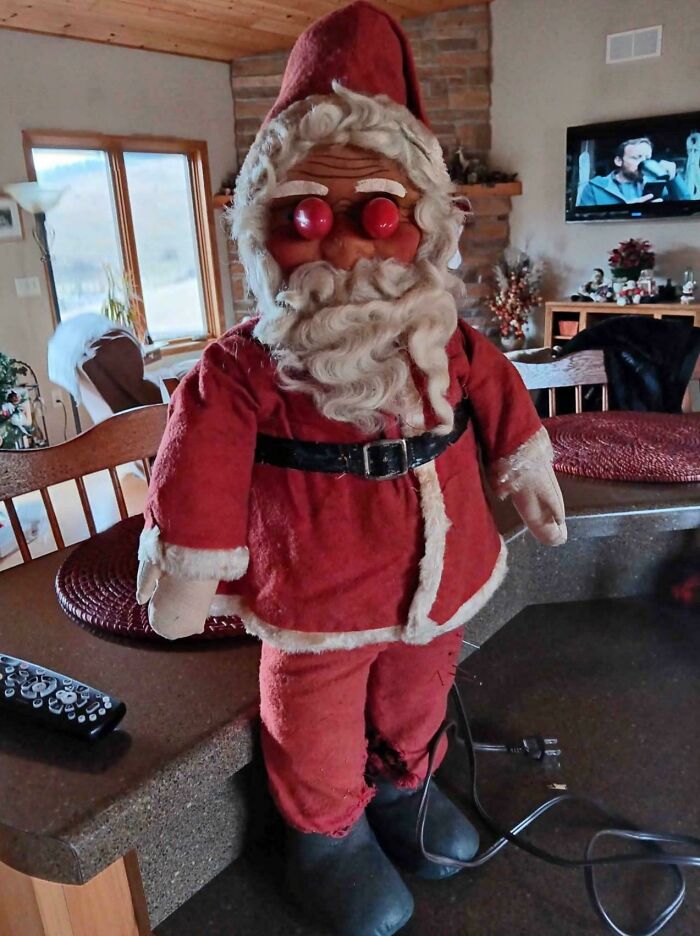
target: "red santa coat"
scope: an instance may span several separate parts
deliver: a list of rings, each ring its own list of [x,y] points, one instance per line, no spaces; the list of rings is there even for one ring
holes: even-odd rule
[[[254,463],[257,433],[311,441],[363,443],[374,439],[355,426],[323,417],[309,395],[280,389],[270,351],[251,336],[255,321],[248,321],[209,346],[173,396],[168,425],[153,471],[139,556],[171,574],[188,578],[222,580],[210,613],[238,613],[249,631],[290,652],[322,650],[393,640],[422,644],[464,623],[483,606],[500,584],[506,571],[506,551],[487,504],[479,466],[477,440],[490,475],[501,494],[516,486],[520,470],[548,456],[548,439],[516,369],[484,338],[462,321],[447,345],[450,377],[448,400],[454,406],[467,395],[474,415],[462,437],[435,460],[398,478],[379,481]],[[388,418],[384,436],[397,439],[403,433],[397,421]],[[425,404],[426,427],[435,423],[429,404]]]

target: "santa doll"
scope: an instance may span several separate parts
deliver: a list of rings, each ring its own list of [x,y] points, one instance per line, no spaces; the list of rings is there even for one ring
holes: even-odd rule
[[[140,548],[139,601],[150,600],[149,621],[156,632],[170,639],[201,633],[208,613],[235,613],[262,642],[260,674],[262,749],[273,798],[287,826],[287,883],[296,900],[333,932],[364,936],[395,933],[411,917],[413,902],[396,866],[430,877],[443,877],[456,869],[424,860],[416,841],[415,820],[431,742],[443,720],[465,626],[493,595],[506,573],[506,549],[487,504],[480,466],[497,496],[510,498],[538,540],[555,546],[566,541],[562,498],[551,465],[551,446],[518,374],[499,351],[457,316],[462,283],[448,271],[463,221],[437,140],[427,126],[408,42],[394,20],[362,1],[323,17],[301,36],[291,53],[279,95],[242,166],[231,221],[257,312],[210,346],[174,394],[166,433],[154,467]],[[436,789],[431,797],[425,836],[429,851],[467,861],[477,852],[477,833],[451,801]]]

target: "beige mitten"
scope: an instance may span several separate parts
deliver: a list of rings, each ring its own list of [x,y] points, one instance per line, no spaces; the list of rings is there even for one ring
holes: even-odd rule
[[[172,640],[203,633],[210,605],[218,586],[218,581],[200,581],[173,577],[150,562],[143,560],[139,564],[136,596],[139,604],[144,604],[150,600],[148,611],[149,624],[155,632],[166,639]]]
[[[524,522],[535,538],[543,544],[555,546],[564,544],[567,539],[564,503],[560,488],[553,469],[549,463],[539,464],[537,471],[524,472],[519,479],[519,489],[511,494],[513,503]]]

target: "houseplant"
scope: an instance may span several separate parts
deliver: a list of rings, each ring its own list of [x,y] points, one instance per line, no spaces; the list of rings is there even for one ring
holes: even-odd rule
[[[534,310],[541,302],[539,287],[544,265],[538,262],[533,264],[529,256],[524,251],[508,249],[499,263],[493,267],[495,286],[489,304],[489,308],[497,320],[501,343],[504,350],[513,350],[524,345],[525,340],[524,327]]]
[[[26,375],[28,370],[26,366],[19,362],[0,352],[0,448],[22,448],[24,438],[31,434],[31,429],[27,426],[21,407],[23,399],[18,389],[20,378]]]
[[[104,264],[104,269],[107,282],[107,295],[100,309],[101,314],[112,321],[117,325],[128,329],[132,332],[136,332],[136,309],[139,298],[136,292],[133,281],[127,272],[122,272],[119,279],[109,264]]]
[[[632,238],[622,242],[610,252],[608,260],[612,275],[616,279],[628,280],[632,279],[636,281],[639,277],[643,269],[653,270],[655,262],[655,254],[649,241]]]

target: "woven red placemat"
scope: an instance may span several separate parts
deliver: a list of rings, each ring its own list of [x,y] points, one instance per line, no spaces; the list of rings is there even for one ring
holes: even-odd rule
[[[80,624],[115,635],[141,639],[164,640],[149,627],[146,606],[138,606],[135,597],[138,540],[143,526],[143,515],[138,515],[124,520],[79,545],[60,566],[56,579],[56,589],[59,603],[68,616]],[[204,634],[197,635],[196,639],[224,638],[243,635],[245,631],[239,618],[232,616],[217,616],[207,618]]]
[[[551,439],[554,451],[554,467],[558,472],[597,479],[636,482],[700,482],[700,414],[671,414],[619,411],[564,415],[543,420]]]

